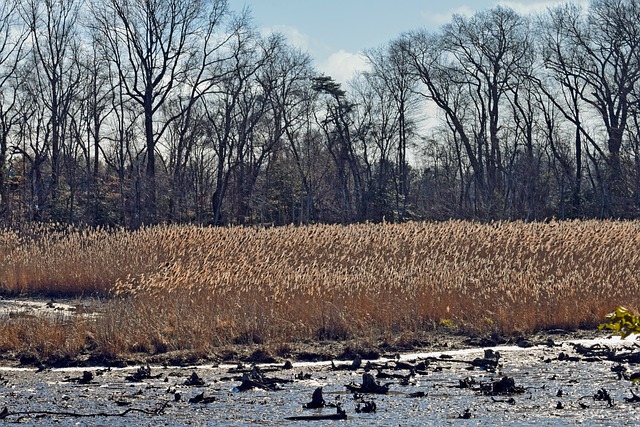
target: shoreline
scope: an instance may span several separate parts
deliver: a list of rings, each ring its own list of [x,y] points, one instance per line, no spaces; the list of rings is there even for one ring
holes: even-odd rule
[[[364,361],[385,358],[389,359],[407,354],[445,352],[469,349],[480,349],[501,346],[511,346],[525,348],[540,346],[552,347],[558,343],[579,340],[602,339],[612,336],[609,332],[592,329],[582,329],[570,331],[556,329],[552,330],[512,336],[505,336],[497,334],[473,335],[441,330],[424,331],[414,344],[392,345],[380,340],[372,343],[366,338],[335,341],[308,340],[304,342],[277,344],[258,344],[248,345],[240,344],[221,347],[219,351],[209,354],[204,354],[196,351],[182,350],[151,354],[147,353],[136,353],[118,356],[109,356],[88,352],[73,356],[54,356],[42,359],[32,354],[11,352],[2,354],[0,358],[0,368],[32,368],[41,369],[74,368],[99,368],[103,367],[118,368],[133,367],[147,364],[177,368],[208,364],[216,366],[221,365],[267,364],[335,362],[345,362],[360,358]]]

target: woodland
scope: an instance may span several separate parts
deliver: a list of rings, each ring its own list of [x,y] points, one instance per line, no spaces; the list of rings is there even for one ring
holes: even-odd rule
[[[208,225],[267,225],[457,219],[534,221],[552,218],[639,218],[640,209],[640,0],[593,0],[586,8],[567,3],[527,17],[501,5],[469,16],[456,15],[436,31],[412,30],[364,52],[369,67],[344,84],[318,71],[310,55],[291,45],[282,34],[261,34],[248,11],[231,11],[225,0],[0,0],[0,224],[10,227],[32,222],[132,228],[161,223]]]

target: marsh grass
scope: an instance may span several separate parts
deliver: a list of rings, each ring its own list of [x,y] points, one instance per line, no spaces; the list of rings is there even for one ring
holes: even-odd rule
[[[640,222],[586,221],[538,223],[480,223],[453,221],[438,223],[368,224],[345,226],[321,225],[276,228],[165,226],[138,230],[44,231],[23,235],[6,231],[0,234],[0,287],[5,293],[38,294],[108,294],[106,315],[92,321],[57,326],[68,331],[52,345],[70,349],[85,346],[88,335],[92,345],[105,354],[158,353],[181,350],[209,352],[230,344],[287,343],[308,339],[322,340],[355,338],[395,340],[439,327],[470,334],[493,332],[504,334],[528,333],[543,329],[592,327],[617,305],[640,307]],[[42,339],[35,324],[29,340],[26,326],[17,334],[5,320],[0,332],[7,337],[5,346],[16,349]]]

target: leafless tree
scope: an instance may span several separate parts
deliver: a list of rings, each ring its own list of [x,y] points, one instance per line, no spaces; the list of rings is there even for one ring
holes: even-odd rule
[[[44,191],[50,200],[54,219],[60,219],[64,215],[58,195],[60,188],[60,181],[64,146],[66,142],[68,126],[68,115],[77,90],[81,74],[78,61],[79,52],[78,23],[80,3],[75,1],[51,0],[38,1],[28,0],[20,3],[20,11],[25,22],[29,29],[32,49],[31,63],[33,74],[32,78],[36,88],[32,93],[45,110],[44,122],[38,124],[44,128],[40,135],[44,138],[43,145],[49,149],[51,168],[49,183]]]
[[[637,24],[640,20],[640,3],[636,0],[597,0],[592,2],[585,15],[579,8],[567,6],[549,11],[549,27],[552,32],[547,34],[547,64],[570,94],[568,106],[572,114],[566,114],[577,128],[576,143],[577,157],[580,153],[579,136],[584,136],[597,154],[607,162],[605,205],[605,215],[622,215],[626,208],[625,204],[629,197],[621,161],[621,152],[630,114],[638,103],[634,90],[640,80],[640,34]],[[580,119],[577,114],[581,104],[595,111],[606,134],[606,144],[597,144],[597,138],[585,131],[584,118]]]
[[[92,7],[97,28],[101,33],[105,48],[116,65],[120,82],[125,89],[125,94],[139,105],[144,115],[144,130],[146,150],[146,171],[147,187],[145,192],[148,220],[154,221],[156,212],[156,145],[172,121],[187,113],[188,109],[179,111],[176,115],[159,120],[159,111],[169,99],[186,95],[201,82],[202,73],[209,65],[213,49],[221,47],[218,31],[229,12],[225,0],[160,0],[156,1],[138,0],[109,0],[105,2],[95,2]]]
[[[9,206],[9,193],[6,174],[10,153],[10,145],[9,140],[12,130],[21,120],[18,103],[18,93],[20,86],[17,70],[18,66],[24,57],[24,44],[26,37],[26,31],[17,18],[16,14],[17,6],[17,1],[5,1],[0,4],[0,219],[8,220]]]
[[[401,42],[393,40],[389,45],[383,48],[367,52],[368,61],[372,68],[370,75],[382,85],[379,89],[384,88],[386,95],[393,100],[397,114],[397,146],[396,150],[397,156],[395,160],[397,170],[396,201],[397,220],[401,221],[405,220],[409,193],[408,171],[409,167],[407,156],[409,141],[415,129],[415,124],[412,117],[416,107],[416,97],[415,93],[417,82],[417,78],[410,65],[410,59],[406,50],[402,49]]]

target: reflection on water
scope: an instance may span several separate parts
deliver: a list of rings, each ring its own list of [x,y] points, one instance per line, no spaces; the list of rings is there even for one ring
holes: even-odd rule
[[[624,367],[631,373],[640,371],[640,367],[628,363],[621,367],[615,362],[589,358],[575,352],[575,345],[637,349],[632,340],[609,339],[572,341],[552,346],[524,348],[508,346],[492,347],[493,351],[500,353],[499,365],[494,373],[475,366],[470,362],[484,355],[484,349],[470,349],[440,352],[406,354],[375,361],[371,374],[377,374],[376,366],[391,366],[399,361],[416,363],[422,360],[426,367],[406,382],[398,378],[378,379],[382,383],[390,383],[388,395],[367,395],[366,400],[375,401],[376,413],[356,413],[356,402],[344,384],[361,382],[363,371],[332,370],[330,362],[294,363],[290,370],[269,369],[279,365],[261,365],[266,376],[294,380],[282,385],[279,391],[256,389],[240,393],[231,392],[239,383],[240,372],[229,372],[235,365],[185,367],[181,368],[151,367],[151,378],[132,383],[125,379],[136,367],[121,369],[91,368],[64,368],[38,372],[21,368],[0,368],[0,411],[5,405],[11,413],[34,411],[68,412],[67,415],[28,416],[21,421],[41,425],[75,425],[87,423],[101,425],[218,425],[222,426],[263,425],[299,425],[300,421],[285,421],[290,416],[336,413],[334,408],[303,410],[303,404],[309,402],[312,392],[318,387],[323,387],[325,403],[339,404],[347,411],[348,421],[322,421],[322,425],[374,426],[475,425],[631,425],[640,420],[640,403],[625,403],[635,385],[618,373]],[[461,380],[468,379],[469,384],[488,384],[505,376],[510,378],[525,391],[519,394],[491,396],[480,393],[472,387],[460,388]],[[133,411],[118,417],[129,408],[151,410],[164,403],[168,404],[162,414],[154,416]],[[204,382],[204,386],[188,386],[184,383],[195,371]],[[606,390],[612,399],[613,407],[605,400],[593,400],[600,390]],[[95,374],[87,385],[77,381],[86,369]],[[209,398],[207,404],[187,402],[200,393]],[[100,413],[114,415],[85,418],[72,417],[70,413],[83,414]],[[408,370],[381,369],[382,373],[408,375]],[[310,374],[310,379],[298,380],[300,373]],[[7,421],[15,421],[20,417],[10,414]],[[351,362],[335,363],[348,366]]]

